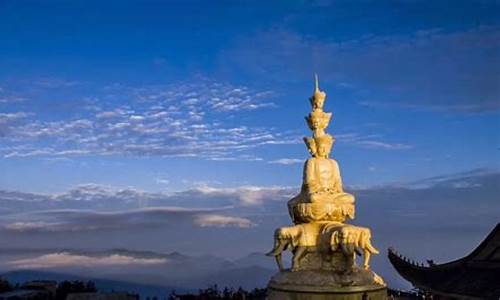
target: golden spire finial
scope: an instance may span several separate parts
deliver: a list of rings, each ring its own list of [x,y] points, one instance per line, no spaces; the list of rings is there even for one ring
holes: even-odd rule
[[[315,94],[320,91],[319,88],[319,84],[318,77],[317,73],[315,73]]]

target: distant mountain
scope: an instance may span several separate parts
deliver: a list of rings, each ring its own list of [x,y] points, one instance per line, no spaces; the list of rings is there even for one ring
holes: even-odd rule
[[[264,253],[256,252],[252,253],[248,254],[250,255],[245,256],[233,261],[234,264],[239,267],[245,267],[258,266],[263,268],[272,269],[277,269],[276,265],[275,260],[271,257],[266,256]]]
[[[233,261],[209,255],[201,256],[190,256],[175,252],[165,254],[148,251],[136,251],[125,249],[115,249],[95,251],[63,249],[46,252],[30,249],[22,259],[28,258],[34,261],[38,261],[44,256],[64,253],[66,259],[72,256],[76,256],[75,263],[45,267],[41,269],[20,270],[7,272],[5,277],[13,282],[23,282],[28,280],[45,279],[61,281],[66,280],[93,280],[102,290],[124,290],[145,295],[161,296],[173,290],[180,291],[197,290],[215,284],[235,288],[242,287],[246,289],[260,288],[265,287],[269,279],[276,271],[273,258],[266,257],[263,253],[254,253]],[[78,261],[103,261],[116,256],[124,257],[129,260],[158,259],[161,263],[148,264],[111,266],[107,265],[79,265]],[[17,251],[16,260],[22,254]],[[12,253],[8,249],[3,253]],[[87,274],[99,274],[98,276]]]
[[[257,287],[262,288],[266,286],[270,278],[276,271],[256,266],[249,267],[223,270],[214,273],[209,276],[191,278],[188,282],[181,286],[187,289],[199,287],[204,287],[215,284],[222,287],[231,287],[236,289],[241,287],[247,290],[253,289]]]
[[[83,276],[68,274],[49,272],[30,270],[25,270],[21,271],[12,271],[1,275],[1,277],[12,283],[21,283],[33,280],[54,280],[60,282],[65,280],[72,281],[78,280],[83,281],[87,281],[92,280],[95,284],[99,291],[125,291],[131,293],[136,293],[143,297],[164,297],[168,295],[173,291],[180,292],[188,292],[192,290],[182,288],[165,286],[159,286],[120,281]]]

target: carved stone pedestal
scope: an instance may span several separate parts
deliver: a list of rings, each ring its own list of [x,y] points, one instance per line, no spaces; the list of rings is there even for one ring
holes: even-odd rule
[[[363,300],[367,299],[374,300],[383,300],[387,299],[387,293],[386,288],[379,288],[378,290],[374,290],[359,292],[354,291],[352,292],[344,291],[346,292],[303,292],[287,291],[279,290],[272,288],[268,288],[268,293],[267,300]]]
[[[275,274],[270,281],[268,285],[268,300],[315,300],[338,299],[386,299],[387,295],[386,286],[379,283],[380,277],[370,270],[355,267],[351,271],[345,272],[339,272],[312,270],[294,271],[296,272],[286,271]]]

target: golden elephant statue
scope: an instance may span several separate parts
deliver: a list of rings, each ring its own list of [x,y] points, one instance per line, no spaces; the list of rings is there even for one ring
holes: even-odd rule
[[[331,231],[331,236],[330,245],[332,251],[336,251],[340,248],[345,255],[351,257],[354,265],[356,254],[363,255],[363,266],[365,269],[369,269],[369,263],[371,254],[379,254],[379,252],[371,243],[371,232],[369,228],[362,227],[345,224],[341,225],[327,226],[322,231]]]
[[[283,251],[290,250],[293,254],[291,270],[296,272],[300,267],[300,261],[308,251],[314,251],[317,245],[317,241],[322,228],[321,224],[310,223],[309,223],[286,227],[281,227],[276,229],[274,237],[274,247],[270,252],[265,255],[270,256],[274,256],[280,272],[284,270],[282,263],[282,258],[281,254]]]

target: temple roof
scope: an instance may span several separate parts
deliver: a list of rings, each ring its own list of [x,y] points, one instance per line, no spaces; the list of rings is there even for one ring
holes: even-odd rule
[[[460,259],[450,262],[442,264],[431,264],[428,266],[411,261],[405,257],[397,253],[394,249],[390,248],[388,254],[389,260],[401,276],[412,283],[416,287],[438,295],[457,297],[463,298],[464,297],[486,299],[498,299],[500,296],[500,222],[477,248],[468,255]]]

